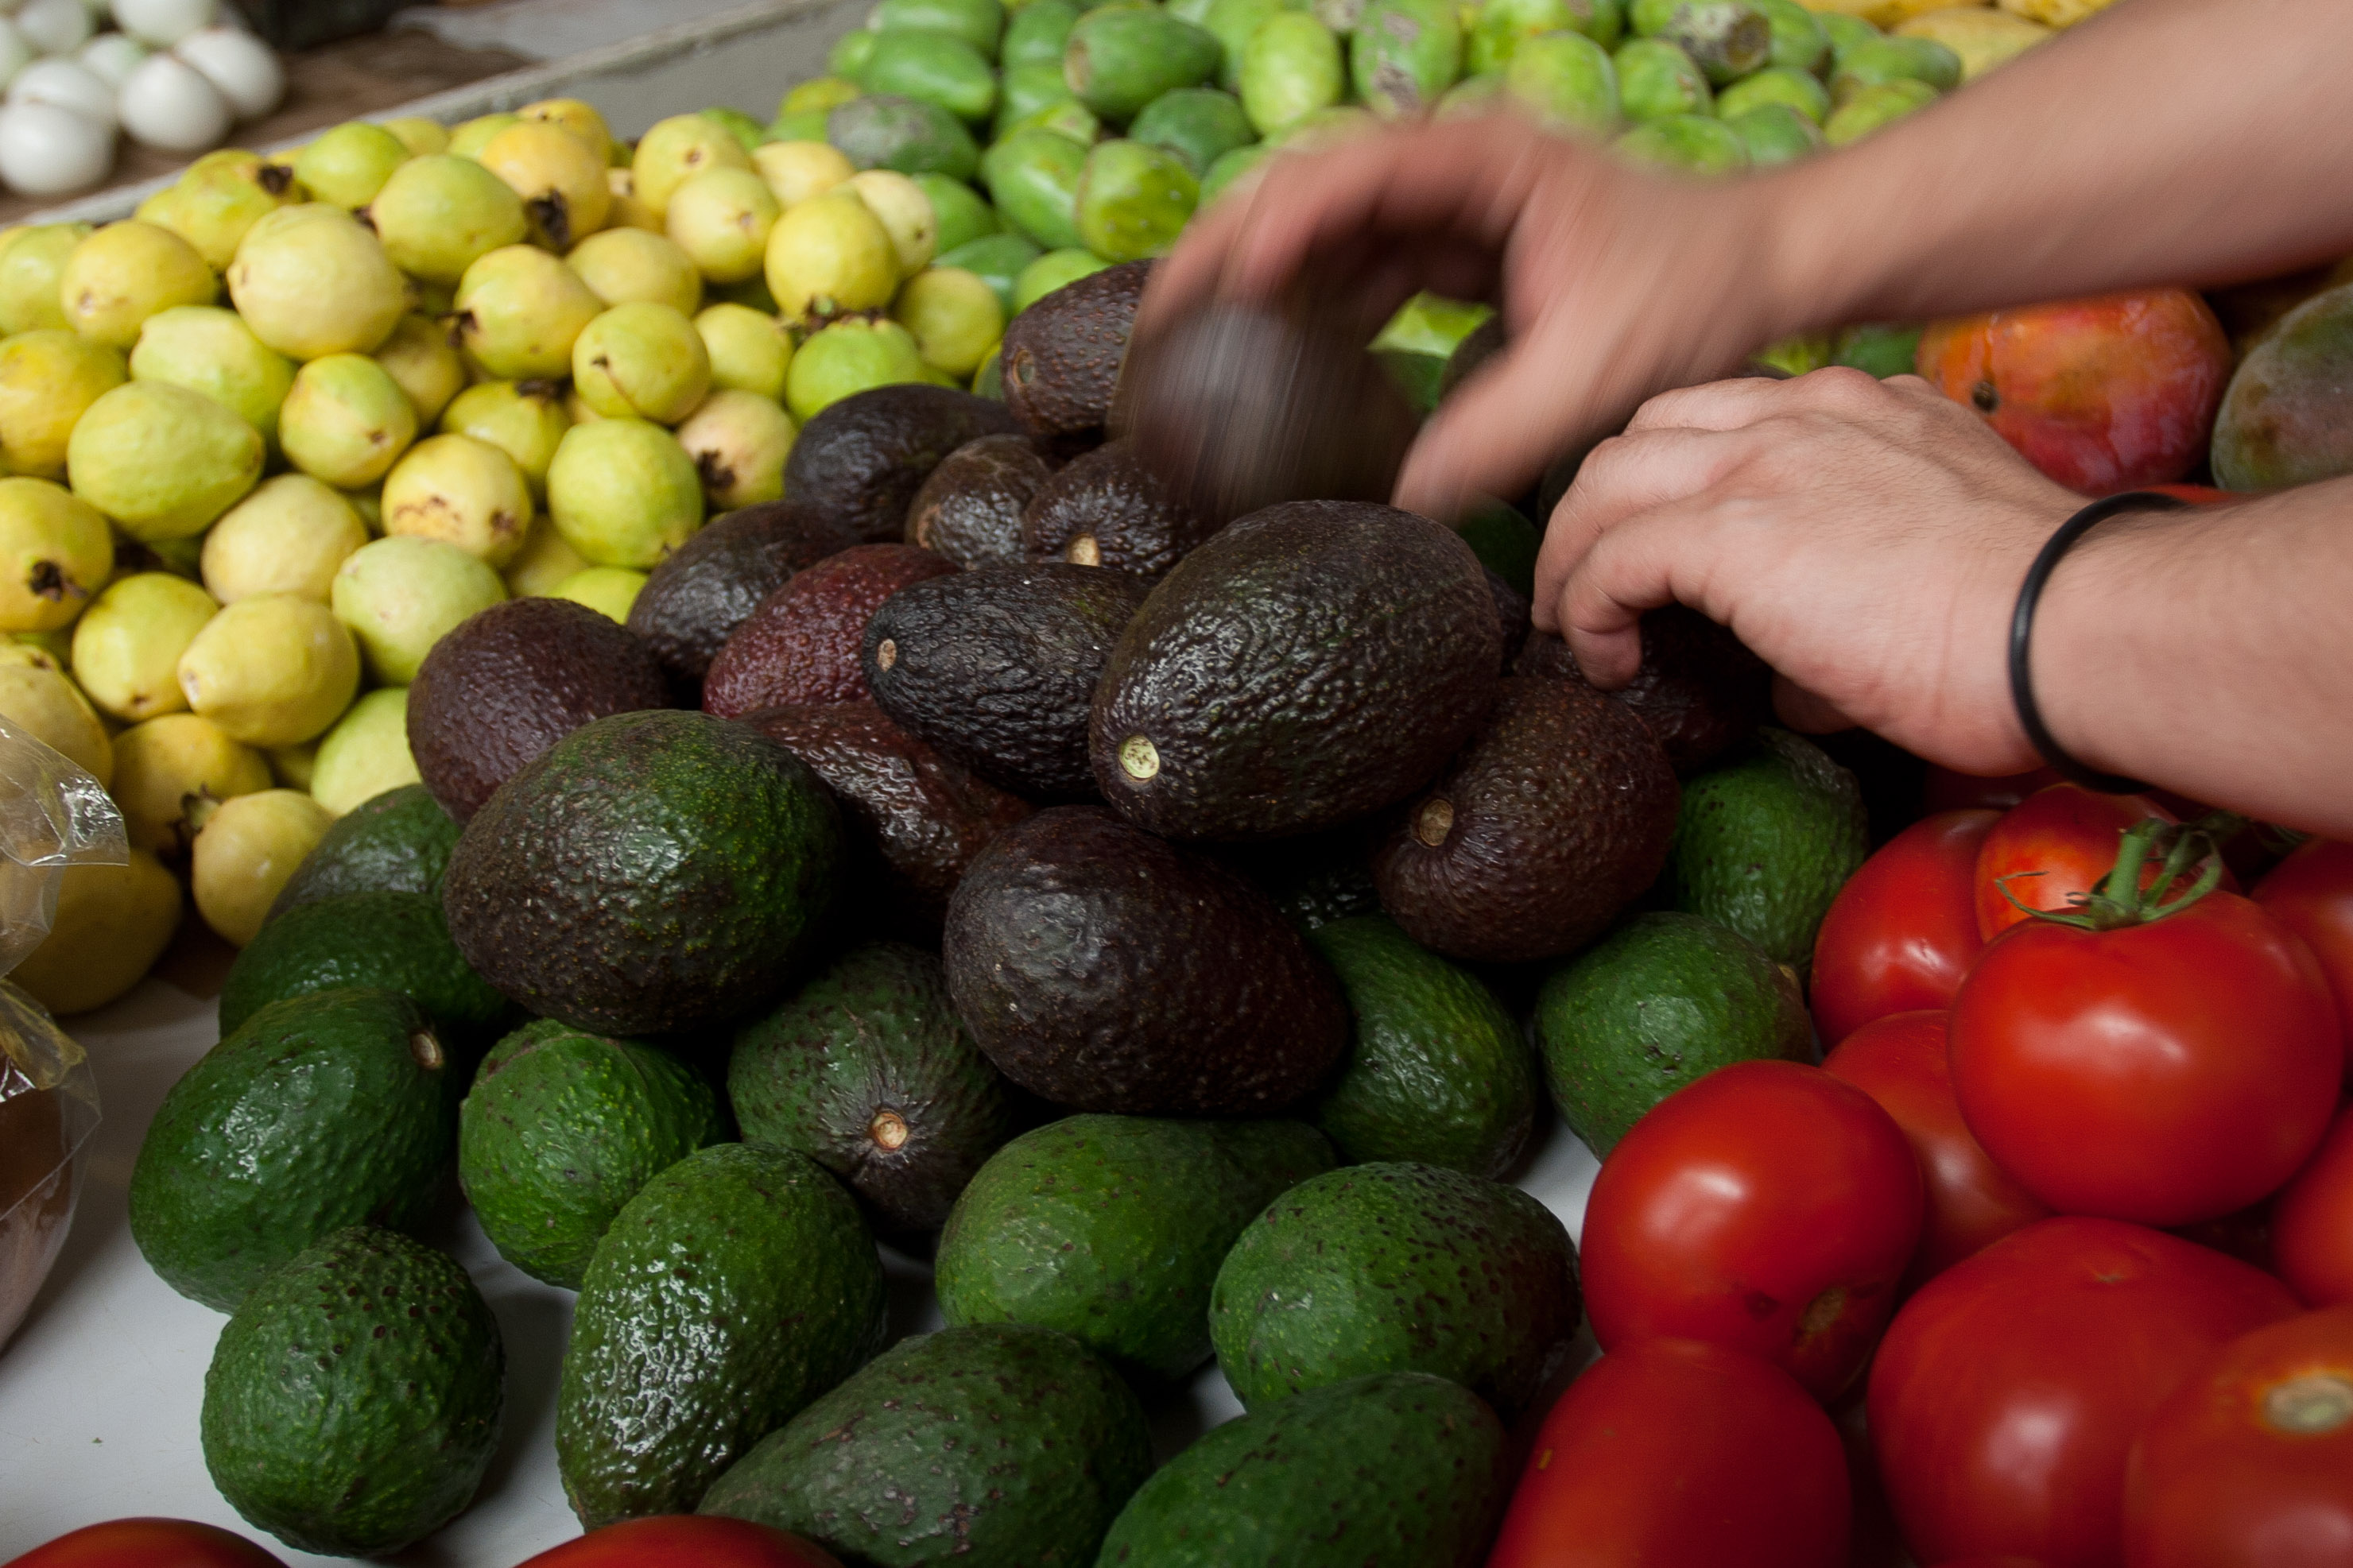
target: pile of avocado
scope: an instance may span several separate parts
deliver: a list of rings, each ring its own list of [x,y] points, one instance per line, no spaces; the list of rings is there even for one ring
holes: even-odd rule
[[[563,1484],[584,1525],[701,1509],[788,1528],[855,1563],[1478,1563],[1515,1473],[1508,1425],[1542,1406],[1579,1361],[1577,1255],[1561,1219],[1509,1183],[1553,1107],[1599,1151],[1680,1084],[1730,1060],[1810,1054],[1800,986],[1816,925],[1867,846],[1856,780],[1806,741],[1764,726],[1769,673],[1725,633],[1680,611],[1652,615],[1635,685],[1605,696],[1527,619],[1532,529],[1505,509],[1464,531],[1373,502],[1303,499],[1207,518],[1106,422],[1146,263],[1131,263],[1050,293],[1008,334],[1003,404],[937,385],[885,386],[839,401],[801,432],[786,500],[723,517],[654,573],[623,631],[579,606],[517,600],[482,611],[428,655],[407,721],[422,779],[348,813],[305,861],[227,979],[219,1044],[171,1090],[147,1135],[130,1189],[132,1234],[159,1276],[228,1318],[205,1390],[203,1447],[220,1489],[249,1521],[303,1550],[377,1556],[427,1535],[467,1506],[499,1442],[503,1389],[499,1325],[464,1270],[425,1243],[457,1186],[505,1259],[578,1295],[554,1422]],[[1176,1454],[1155,1456],[1145,1411],[1214,1358],[1248,1413]],[[931,1263],[945,1330],[890,1343],[882,1245]]]

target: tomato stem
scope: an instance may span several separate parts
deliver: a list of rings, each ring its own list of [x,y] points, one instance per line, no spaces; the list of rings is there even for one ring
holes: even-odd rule
[[[2191,825],[2174,824],[2154,816],[2137,824],[2123,835],[2116,862],[2089,895],[2071,895],[2071,910],[2031,910],[2011,899],[2033,918],[2091,931],[2105,931],[2154,923],[2194,906],[2220,884],[2225,869],[2219,846],[2244,826],[2244,817],[2220,810]],[[2163,856],[2146,889],[2141,883],[2152,856]],[[2195,878],[2177,894],[2171,891],[2194,871]]]

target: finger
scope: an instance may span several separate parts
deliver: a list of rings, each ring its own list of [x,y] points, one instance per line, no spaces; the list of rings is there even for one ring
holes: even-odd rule
[[[1712,496],[1700,495],[1661,505],[1600,534],[1555,596],[1559,630],[1593,683],[1608,690],[1630,681],[1640,663],[1639,620],[1643,612],[1679,601],[1707,613],[1704,589],[1719,514]]]
[[[1885,385],[1862,372],[1845,367],[1828,367],[1802,376],[1782,380],[1758,376],[1734,377],[1659,394],[1646,402],[1628,423],[1629,431],[1662,427],[1727,430],[1799,413],[1820,413],[1854,419],[1890,410],[1899,400]]]
[[[1697,496],[1720,483],[1725,473],[1753,454],[1757,438],[1747,432],[1653,429],[1611,438],[1592,449],[1550,520],[1535,569],[1534,614],[1541,629],[1557,630],[1561,591],[1601,539],[1630,520]]]
[[[1773,700],[1776,712],[1789,728],[1802,733],[1820,734],[1833,733],[1856,727],[1857,721],[1829,700],[1777,673],[1773,684]]]

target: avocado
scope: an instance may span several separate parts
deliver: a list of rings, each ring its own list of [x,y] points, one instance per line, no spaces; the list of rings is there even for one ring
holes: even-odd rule
[[[355,892],[396,891],[438,895],[448,856],[460,829],[420,784],[383,792],[338,817],[282,888],[269,912],[272,920],[301,905]]]
[[[1237,97],[1209,86],[1174,89],[1157,97],[1136,115],[1128,131],[1132,140],[1166,149],[1178,155],[1198,178],[1227,153],[1253,144],[1258,139]]]
[[[871,697],[860,664],[860,647],[869,620],[886,600],[912,584],[957,572],[953,563],[929,551],[902,543],[856,545],[797,574],[764,599],[729,637],[705,671],[702,710],[722,718],[737,718],[766,708],[867,700]]]
[[[859,542],[834,515],[796,500],[780,500],[741,509],[712,521],[655,567],[630,606],[627,626],[653,653],[670,677],[680,705],[699,707],[703,676],[719,648],[760,601],[798,572]]]
[[[219,1026],[225,1036],[239,1029],[264,1006],[287,997],[352,986],[392,991],[412,999],[465,1068],[512,1021],[513,1010],[507,999],[469,965],[452,940],[438,896],[407,892],[362,892],[306,903],[269,921],[231,963],[218,1001]]]
[[[1151,837],[1097,806],[1049,807],[1003,833],[977,858],[950,901],[943,959],[957,1009],[981,1047],[1010,1079],[1049,1100],[1072,1109],[1139,1114],[1267,1114],[1294,1103],[1320,1084],[1345,1050],[1346,1010],[1332,975],[1272,902],[1244,878],[1210,858]]]
[[[904,542],[936,552],[966,569],[1000,562],[1018,562],[1024,558],[1022,516],[1029,500],[1050,480],[1051,471],[1027,437],[990,434],[965,443],[944,458],[917,489],[907,512]]]
[[[1112,1526],[1097,1561],[1101,1568],[1234,1568],[1240,1564],[1281,1564],[1282,1568],[1475,1568],[1484,1562],[1512,1489],[1514,1471],[1507,1434],[1493,1411],[1473,1394],[1440,1377],[1409,1373],[1363,1377],[1273,1403],[1208,1432],[1145,1482]]]
[[[1532,596],[1535,566],[1541,548],[1542,531],[1513,505],[1482,498],[1472,503],[1456,530],[1491,572],[1525,600]]]
[[[1510,677],[1479,732],[1406,812],[1375,858],[1375,876],[1384,907],[1416,942],[1452,957],[1493,962],[1523,961],[1571,952],[1596,936],[1657,879],[1675,830],[1678,785],[1663,752],[1638,716],[1588,687],[1532,677]]]
[[[968,182],[979,169],[979,150],[967,128],[950,111],[927,101],[885,94],[867,94],[832,108],[825,119],[825,139],[860,170],[882,168],[904,174],[936,173]]]
[[[1223,1122],[1080,1114],[1024,1133],[993,1154],[958,1198],[939,1240],[934,1277],[942,1310],[951,1324],[1017,1322],[1060,1330],[1120,1365],[1165,1378],[1185,1376],[1211,1354],[1208,1312],[1210,1287],[1229,1247],[1256,1215],[1293,1184],[1332,1169],[1330,1145],[1309,1126],[1293,1121]]]
[[[1124,122],[1167,91],[1198,84],[1216,71],[1221,48],[1214,36],[1160,9],[1098,7],[1083,15],[1069,37],[1063,59],[1064,79],[1073,93],[1098,115]]]
[[[903,1341],[802,1411],[732,1467],[706,1493],[701,1511],[745,1519],[805,1536],[856,1563],[900,1568],[952,1559],[980,1568],[1025,1563],[1089,1568],[1105,1530],[1153,1467],[1143,1407],[1122,1379],[1068,1336],[1047,1330],[1009,1324],[951,1328]]]
[[[1476,976],[1417,944],[1385,915],[1371,914],[1324,923],[1310,932],[1310,942],[1337,974],[1352,1015],[1352,1047],[1346,1064],[1314,1105],[1311,1117],[1348,1163],[1413,1160],[1485,1178],[1500,1178],[1516,1161],[1531,1135],[1539,1091],[1532,1055],[1511,1013]]]
[[[1134,260],[1089,274],[1044,296],[1013,317],[1005,330],[1000,357],[1007,407],[1030,435],[1058,440],[1098,440],[1107,418],[1138,305],[1153,263]]]
[[[1024,552],[1030,560],[1064,562],[1158,578],[1210,534],[1212,529],[1185,508],[1154,473],[1140,464],[1130,443],[1116,439],[1072,459],[1044,484],[1024,510],[1023,527]]]
[[[1508,672],[1532,629],[1532,601],[1500,574],[1482,562],[1482,571],[1497,618],[1502,651],[1499,672]]]
[[[1788,964],[1802,981],[1809,972],[1816,933],[1829,905],[1869,854],[1868,817],[1856,777],[1806,739],[1767,726],[1746,753],[1690,781],[1684,789],[1664,884],[1671,907],[1714,919],[1751,939],[1778,963]]]
[[[937,1230],[975,1171],[1015,1131],[1015,1110],[1007,1084],[976,1047],[955,1012],[938,958],[913,947],[882,942],[854,948],[769,1012],[737,1031],[728,1066],[727,1090],[746,1139],[797,1151],[829,1170],[864,1201],[887,1232],[910,1233]]]
[[[625,627],[586,605],[552,596],[505,600],[474,615],[433,644],[409,689],[406,724],[409,747],[426,787],[458,823],[470,819],[496,787],[564,736],[596,717],[670,706],[669,679],[649,649]]]
[[[1145,602],[1149,584],[1127,574],[1057,562],[991,563],[911,586],[879,609],[867,626],[862,670],[877,702],[912,731],[977,773],[1024,797],[1042,801],[1097,798],[1086,733],[1094,690],[1113,647]]]
[[[362,1221],[407,1230],[425,1223],[438,1205],[456,1138],[459,1077],[422,1013],[408,999],[379,990],[343,989],[294,997],[268,1005],[203,1057],[168,1090],[142,1143],[128,1190],[132,1238],[157,1274],[181,1294],[221,1310],[233,1310],[265,1276],[326,1235]]]
[[[596,1247],[580,1290],[558,1390],[555,1445],[567,1500],[589,1530],[627,1517],[691,1511],[711,1482],[755,1443],[870,1359],[883,1343],[885,1295],[880,1255],[852,1198],[828,1174],[799,1153],[754,1144],[720,1143],[692,1153],[649,1180],[622,1209]]]
[[[355,1225],[331,1233],[261,1280],[222,1329],[206,1376],[200,1436],[207,1469],[222,1495],[243,1518],[299,1550],[340,1556],[386,1556],[438,1529],[469,1506],[499,1445],[505,1354],[497,1321],[466,1272],[449,1256],[388,1230]]]
[[[511,1035],[485,1058],[460,1108],[458,1173],[485,1234],[507,1261],[544,1283],[577,1290],[597,1240],[645,1181],[686,1155],[726,1137],[725,1119],[712,1086],[693,1068],[655,1046],[588,1034],[555,1021],[542,1018]]]
[[[792,752],[749,727],[691,712],[662,710],[597,720],[567,736],[503,786],[469,825],[452,856],[442,899],[454,942],[476,970],[533,1013],[616,1037],[668,1033],[725,1021],[761,1005],[785,985],[830,912],[843,852],[839,813],[826,790]]]
[[[1450,529],[1408,512],[1365,503],[1306,500],[1271,507],[1231,524],[1187,556],[1156,587],[1114,647],[1096,694],[1090,732],[1094,773],[1105,796],[1122,815],[1155,833],[1185,839],[1249,840],[1309,832],[1365,815],[1404,798],[1430,780],[1477,727],[1495,692],[1501,647],[1494,606],[1477,557]]]
[[[1812,1026],[1793,977],[1750,940],[1713,921],[1680,912],[1655,911],[1636,915],[1589,949],[1553,969],[1540,990],[1535,1026],[1553,1099],[1568,1125],[1597,1156],[1606,1157],[1635,1122],[1668,1095],[1722,1066],[1747,1059],[1811,1060]]]
[[[1535,1198],[1513,1186],[1426,1164],[1391,1162],[1347,1166],[1300,1183],[1273,1202],[1240,1237],[1220,1268],[1210,1300],[1209,1327],[1221,1367],[1238,1397],[1250,1407],[1377,1372],[1424,1372],[1452,1378],[1511,1415],[1535,1394],[1555,1347],[1575,1334],[1581,1318],[1574,1246],[1560,1220]]]
[[[1372,878],[1371,855],[1378,838],[1377,822],[1358,822],[1313,834],[1223,851],[1220,856],[1256,882],[1303,932],[1309,932],[1330,921],[1379,912],[1378,895]]]
[[[832,792],[840,808],[853,864],[848,877],[851,900],[873,923],[935,945],[950,896],[973,859],[997,834],[1030,815],[1029,804],[983,781],[905,731],[873,702],[776,708],[748,714],[744,721],[795,752]]]
[[[898,542],[903,536],[908,506],[926,478],[948,455],[977,437],[1021,430],[1005,405],[951,387],[909,383],[871,388],[835,401],[800,428],[786,460],[784,484],[790,500],[833,519],[860,542]]]
[[[1631,684],[1609,695],[1635,710],[1657,736],[1679,774],[1687,777],[1748,742],[1771,713],[1771,670],[1728,630],[1684,606],[1670,605],[1646,612],[1641,620],[1642,660]],[[1514,666],[1516,673],[1583,682],[1585,678],[1565,642],[1551,633],[1535,633],[1528,639]]]

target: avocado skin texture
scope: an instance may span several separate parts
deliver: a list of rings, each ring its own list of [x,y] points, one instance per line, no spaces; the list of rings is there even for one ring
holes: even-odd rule
[[[1124,263],[1085,276],[1043,297],[1007,323],[999,357],[1006,405],[1021,427],[1039,437],[1085,440],[1098,437],[1108,417],[1137,307],[1153,265],[1149,260]]]
[[[1236,1568],[1241,1564],[1278,1564],[1290,1568],[1479,1568],[1501,1521],[1514,1479],[1508,1437],[1495,1414],[1478,1396],[1440,1377],[1404,1373],[1362,1377],[1277,1402],[1208,1432],[1146,1481],[1115,1521],[1096,1560],[1101,1568]]]
[[[747,1139],[802,1152],[830,1171],[868,1203],[886,1231],[921,1232],[937,1229],[972,1175],[1015,1131],[1015,1110],[1005,1081],[977,1048],[955,1014],[937,957],[902,943],[871,943],[850,951],[768,1013],[737,1032],[728,1068],[728,1095]]]
[[[1606,1157],[1635,1122],[1667,1096],[1722,1065],[1767,1058],[1807,1064],[1812,1057],[1812,1025],[1794,981],[1756,943],[1715,921],[1682,912],[1655,911],[1634,916],[1596,945],[1551,971],[1539,992],[1535,1024],[1552,1097],[1568,1125],[1597,1156]]]
[[[1537,1390],[1554,1348],[1575,1334],[1582,1314],[1574,1247],[1563,1224],[1537,1200],[1514,1187],[1424,1164],[1397,1162],[1347,1166],[1303,1183],[1280,1196],[1239,1237],[1217,1274],[1208,1322],[1220,1363],[1238,1397],[1250,1407],[1376,1372],[1424,1371],[1458,1381],[1508,1414],[1524,1408]]]
[[[1659,740],[1679,774],[1688,777],[1747,743],[1771,714],[1771,669],[1728,630],[1683,605],[1669,605],[1646,612],[1641,618],[1642,660],[1631,683],[1609,696],[1637,712]],[[1565,641],[1551,633],[1532,633],[1514,663],[1514,672],[1588,683]]]
[[[301,905],[357,892],[396,891],[438,895],[447,862],[461,830],[420,784],[389,790],[361,804],[335,821],[280,891],[269,914],[272,920]]]
[[[779,500],[741,509],[713,520],[654,568],[630,608],[627,625],[663,665],[679,706],[699,706],[703,675],[728,635],[748,616],[760,601],[799,571],[859,542],[845,524],[817,508],[794,500]]]
[[[1071,460],[1041,487],[1023,510],[1023,539],[1026,556],[1035,561],[1063,561],[1157,579],[1216,531],[1214,526],[1196,515],[1137,458],[1128,441],[1113,440]]]
[[[1416,942],[1451,957],[1485,962],[1523,962],[1570,952],[1593,939],[1658,878],[1675,832],[1678,784],[1662,750],[1635,714],[1588,687],[1530,677],[1507,677],[1482,729],[1395,825],[1375,859],[1374,872],[1384,907]]]
[[[333,1230],[364,1222],[408,1231],[423,1224],[438,1206],[455,1141],[462,1079],[413,1002],[389,992],[343,988],[269,1004],[196,1062],[165,1096],[142,1142],[128,1193],[131,1231],[147,1262],[175,1291],[219,1310],[232,1310],[265,1276]]]
[[[1346,1009],[1331,974],[1266,895],[1223,864],[1134,829],[1101,807],[1064,806],[1047,809],[999,835],[975,861],[950,902],[942,951],[955,1007],[983,1050],[1008,1079],[1053,1103],[1078,1110],[1150,1115],[1267,1114],[1297,1101],[1323,1081],[1346,1047]]]
[[[219,1025],[225,1036],[237,1031],[265,1005],[291,996],[354,985],[406,994],[424,1011],[448,1047],[470,1060],[508,1024],[514,1012],[508,1000],[469,965],[452,940],[438,899],[425,893],[359,892],[308,903],[269,921],[232,963],[219,999]]]
[[[955,563],[931,552],[896,542],[856,546],[810,568],[763,600],[716,655],[704,677],[703,711],[723,718],[738,718],[774,707],[862,701],[871,698],[860,659],[866,627],[883,604],[915,583],[956,574]]]
[[[784,488],[793,501],[833,519],[860,542],[892,542],[902,539],[910,503],[926,478],[951,452],[984,434],[1018,434],[1022,428],[1004,405],[953,388],[917,384],[871,388],[834,402],[801,428],[786,459]]]
[[[222,1494],[243,1518],[300,1550],[333,1555],[376,1556],[395,1552],[439,1528],[469,1505],[499,1444],[505,1358],[498,1322],[467,1273],[448,1256],[389,1230],[356,1225],[332,1233],[262,1280],[222,1329],[206,1376],[200,1427],[206,1467]]]
[[[711,1482],[756,1442],[871,1358],[883,1344],[885,1297],[881,1258],[849,1194],[802,1154],[758,1145],[725,1142],[697,1152],[651,1178],[624,1207],[598,1245],[581,1288],[557,1395],[556,1444],[565,1495],[586,1529],[642,1515],[691,1511]]]
[[[856,1563],[902,1568],[953,1557],[978,1567],[1032,1564],[1088,1568],[1113,1518],[1153,1468],[1148,1431],[1137,1397],[1111,1369],[1065,1335],[1020,1324],[951,1328],[902,1342],[762,1441],[706,1492],[701,1511],[741,1518],[800,1534]]]
[[[646,1180],[696,1150],[722,1141],[728,1131],[717,1095],[700,1073],[653,1045],[591,1035],[544,1018],[511,1034],[485,1058],[460,1109],[459,1166],[460,1182],[485,1233],[506,1260],[543,1282],[577,1290],[598,1237]]]
[[[1377,823],[1353,823],[1318,833],[1224,851],[1220,858],[1252,879],[1303,933],[1334,921],[1379,912],[1378,895],[1372,877],[1371,854],[1379,838]]]
[[[1096,695],[1090,736],[1094,773],[1105,797],[1125,816],[1155,833],[1183,839],[1244,840],[1284,837],[1335,825],[1398,802],[1431,778],[1474,730],[1494,696],[1501,653],[1495,610],[1478,559],[1452,531],[1416,515],[1368,503],[1306,501],[1272,506],[1233,523],[1187,556],[1157,586],[1115,647]],[[1140,780],[1131,773],[1133,737],[1144,737],[1156,753],[1156,770]]]
[[[1869,848],[1867,813],[1855,775],[1801,737],[1770,727],[1758,731],[1757,744],[1744,755],[1689,782],[1684,791],[1664,881],[1672,907],[1718,921],[1746,936],[1803,979],[1810,971],[1814,938],[1832,900],[1866,858]]]
[[[1024,1133],[994,1154],[959,1197],[939,1241],[934,1279],[942,1309],[951,1325],[1017,1321],[1061,1331],[1119,1365],[1171,1379],[1185,1376],[1211,1354],[1207,1309],[1218,1266],[1253,1216],[1293,1184],[1332,1168],[1331,1147],[1313,1128],[1293,1121],[1220,1122],[1080,1114]]]
[[[1530,1052],[1512,1015],[1478,977],[1417,944],[1386,916],[1369,915],[1324,923],[1310,933],[1310,942],[1337,973],[1353,1017],[1353,1047],[1344,1069],[1314,1104],[1311,1117],[1347,1162],[1416,1161],[1484,1178],[1498,1178],[1516,1162],[1531,1135],[1539,1091]]]
[[[967,570],[997,562],[1018,562],[1024,558],[1021,522],[1025,506],[1050,477],[1051,471],[1028,437],[1011,435],[993,435],[977,437],[951,453],[928,477],[909,505],[904,542],[940,552]]]
[[[827,791],[791,752],[750,727],[682,710],[656,710],[600,719],[572,733],[505,784],[470,824],[452,857],[442,899],[453,938],[474,968],[532,1013],[617,1037],[672,1033],[733,1018],[762,1004],[785,984],[832,906],[843,849],[839,812]]]
[[[879,704],[911,731],[990,782],[1030,800],[1060,801],[1097,798],[1086,733],[1094,690],[1113,647],[1144,604],[1150,584],[1124,573],[1055,562],[989,564],[912,585],[885,603],[867,626],[861,657],[866,680]],[[892,655],[886,668],[881,654],[886,643]]]

